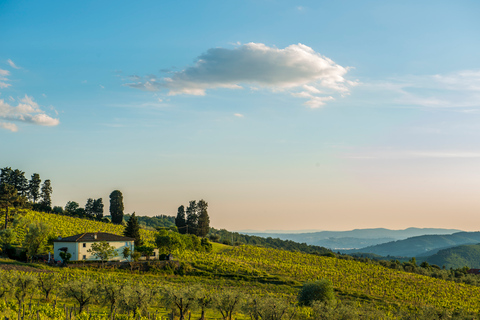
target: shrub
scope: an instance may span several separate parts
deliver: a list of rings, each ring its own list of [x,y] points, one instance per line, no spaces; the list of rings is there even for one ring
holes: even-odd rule
[[[329,302],[335,302],[335,296],[333,286],[330,280],[326,279],[319,280],[305,283],[300,291],[298,296],[298,300],[300,305],[311,306],[314,301]]]

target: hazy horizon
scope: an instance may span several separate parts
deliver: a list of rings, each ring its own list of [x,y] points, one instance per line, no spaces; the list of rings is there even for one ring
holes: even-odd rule
[[[212,227],[230,229],[299,230],[303,229],[342,230],[373,228],[404,229],[410,227],[476,230],[480,222],[480,44],[479,1],[407,1],[399,2],[371,1],[253,1],[232,2],[204,1],[168,2],[46,2],[9,0],[0,2],[0,166],[24,170],[28,179],[34,172],[53,183],[53,205],[64,206],[70,200],[84,206],[88,198],[103,198],[107,215],[110,192],[117,189],[123,193],[126,213],[145,215],[176,215],[177,208],[191,200],[207,200]]]

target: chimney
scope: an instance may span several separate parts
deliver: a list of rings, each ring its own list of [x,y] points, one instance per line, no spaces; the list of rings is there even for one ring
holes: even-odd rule
[[[58,236],[58,240],[62,240],[62,237],[60,236]]]

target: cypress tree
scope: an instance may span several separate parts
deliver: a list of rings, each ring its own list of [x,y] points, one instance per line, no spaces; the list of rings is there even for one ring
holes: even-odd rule
[[[41,203],[43,207],[44,211],[49,212],[51,211],[51,195],[53,191],[50,180],[45,180],[41,188],[41,199],[42,197]]]
[[[175,224],[178,230],[178,232],[182,234],[186,234],[186,224],[185,213],[185,209],[183,205],[181,205],[178,209],[176,218],[175,219]]]
[[[114,190],[110,195],[110,208],[109,208],[111,216],[112,223],[119,224],[123,223],[123,217],[124,213],[123,212],[124,208],[123,201],[123,197],[122,193],[118,190]]]
[[[198,217],[197,210],[197,205],[195,200],[189,202],[189,205],[186,210],[187,215],[186,220],[186,233],[191,234],[196,234],[197,230]]]
[[[140,233],[140,229],[137,217],[135,216],[135,212],[134,212],[128,221],[123,233],[126,237],[134,238],[134,245],[137,247],[142,245],[143,243],[141,239]]]
[[[197,206],[199,214],[198,216],[197,233],[196,231],[197,236],[201,237],[205,237],[208,233],[209,231],[209,224],[210,222],[207,210],[208,206],[208,203],[202,199],[198,202]]]

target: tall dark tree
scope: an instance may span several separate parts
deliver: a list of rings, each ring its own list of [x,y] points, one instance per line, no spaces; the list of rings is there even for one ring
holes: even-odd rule
[[[191,234],[196,234],[197,230],[198,216],[197,209],[197,205],[195,200],[189,202],[189,205],[186,210],[187,217],[186,218],[186,233]]]
[[[185,208],[182,204],[178,209],[176,218],[175,219],[175,224],[180,234],[185,234],[187,230],[186,229],[185,209]]]
[[[40,196],[40,189],[41,181],[39,173],[35,173],[31,176],[31,180],[29,181],[28,190],[28,195],[31,200],[35,203]]]
[[[51,199],[51,195],[53,191],[51,184],[51,180],[46,179],[42,185],[41,190],[41,203],[44,208],[44,211],[51,211],[51,203],[52,205]]]
[[[93,208],[93,212],[97,220],[101,220],[103,218],[104,206],[102,198],[100,198],[95,200],[94,199]]]
[[[13,207],[17,207],[23,204],[25,199],[21,196],[19,196],[17,191],[12,184],[0,184],[0,208],[5,209],[5,218],[4,229],[7,229],[10,218],[9,213],[9,208],[13,206]]]
[[[12,181],[12,177],[13,171],[11,168],[11,167],[0,168],[0,184],[6,184],[13,185]]]
[[[140,234],[140,228],[137,217],[135,216],[135,212],[134,212],[128,221],[123,233],[126,237],[134,238],[134,245],[137,247],[143,245]]]
[[[117,224],[121,224],[123,220],[124,210],[123,200],[123,196],[121,192],[118,190],[114,190],[110,195],[110,209],[109,207],[112,222]]]
[[[25,172],[22,171],[18,169],[16,169],[12,172],[11,179],[11,183],[15,188],[17,190],[18,194],[22,196],[26,196],[28,192],[28,181],[25,177]]]
[[[89,198],[85,206],[85,215],[90,218],[93,218],[94,216],[94,200],[95,199]]]
[[[64,211],[66,214],[73,216],[79,208],[79,204],[77,202],[73,201],[69,201],[65,206]]]
[[[209,226],[210,222],[207,210],[208,206],[208,203],[202,199],[198,202],[197,206],[198,210],[198,217],[197,230],[196,235],[200,237],[204,237],[208,234],[209,230]]]

